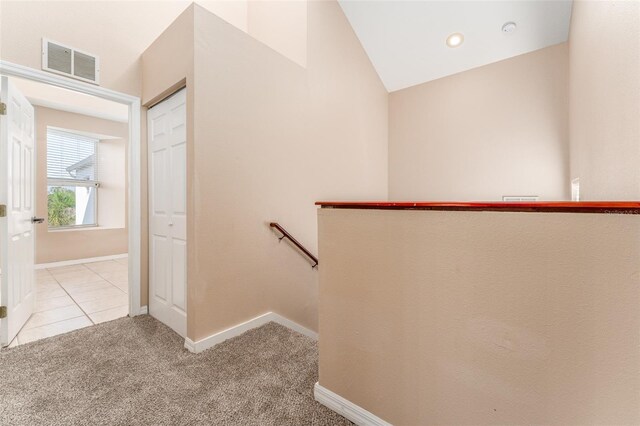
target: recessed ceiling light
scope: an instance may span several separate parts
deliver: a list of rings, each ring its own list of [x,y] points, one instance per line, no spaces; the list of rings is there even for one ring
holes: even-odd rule
[[[506,22],[502,27],[502,32],[505,33],[512,33],[516,31],[517,27],[516,23],[514,22]]]
[[[463,42],[464,38],[463,34],[459,33],[453,33],[447,37],[446,42],[447,46],[453,48],[460,46]]]

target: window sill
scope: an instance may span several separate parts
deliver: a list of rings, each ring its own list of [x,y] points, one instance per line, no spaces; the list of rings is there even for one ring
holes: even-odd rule
[[[126,227],[115,227],[93,226],[87,226],[85,227],[79,227],[57,228],[48,228],[46,231],[52,233],[71,232],[98,231],[103,230],[124,230]]]

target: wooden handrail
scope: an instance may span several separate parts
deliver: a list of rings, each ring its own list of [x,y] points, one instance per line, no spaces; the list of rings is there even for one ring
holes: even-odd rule
[[[316,263],[311,267],[313,268],[317,267],[319,262],[317,258],[310,252],[299,242],[288,233],[282,226],[275,222],[271,222],[270,227],[275,229],[282,234],[282,237],[278,237],[280,241],[285,238],[289,239],[293,244],[312,260]]]
[[[350,202],[340,201],[336,202],[328,201],[322,201],[314,203],[322,208],[345,209],[368,209],[391,210],[431,210],[454,211],[486,211],[509,212],[533,212],[576,213],[623,214],[629,214],[640,215],[640,201],[586,201],[576,202],[570,201],[556,202],[543,201],[533,202],[454,202],[418,201],[402,201],[398,202],[390,201]]]

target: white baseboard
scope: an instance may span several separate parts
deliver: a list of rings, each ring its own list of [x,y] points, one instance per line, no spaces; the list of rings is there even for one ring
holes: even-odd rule
[[[142,306],[141,306],[139,311],[138,314],[139,315],[144,315],[148,314],[148,306],[146,305]]]
[[[189,352],[194,353],[198,353],[202,351],[204,349],[202,349],[199,351],[197,350],[196,343],[192,340],[187,337],[185,337],[185,341],[184,346]]]
[[[272,321],[277,323],[292,330],[304,335],[314,340],[318,341],[318,333],[304,327],[299,324],[284,317],[276,313],[270,312],[270,317],[269,321]]]
[[[224,341],[237,336],[245,332],[271,322],[275,322],[313,339],[317,341],[318,334],[274,312],[269,312],[255,318],[222,331],[200,340],[194,341],[186,337],[184,347],[191,352],[195,353],[199,353],[216,345]]]
[[[391,426],[391,424],[385,421],[359,406],[355,404],[335,393],[325,388],[316,382],[314,389],[314,394],[315,400],[359,426]]]
[[[59,267],[76,265],[80,264],[87,263],[120,259],[129,257],[127,253],[122,254],[97,257],[80,259],[69,260],[49,263],[37,264],[35,265],[35,269],[39,270],[42,269]]]

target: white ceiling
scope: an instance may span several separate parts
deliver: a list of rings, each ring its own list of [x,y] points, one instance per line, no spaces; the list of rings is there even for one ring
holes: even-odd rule
[[[343,10],[388,91],[394,91],[502,60],[566,41],[568,38],[572,1],[566,0],[445,1],[410,1],[338,0]],[[464,43],[456,48],[446,47],[446,37],[455,32],[464,33]],[[517,31],[505,35],[501,30],[503,24],[510,21],[517,23]]]
[[[126,105],[78,92],[73,91],[42,83],[29,80],[11,77],[11,79],[17,87],[20,92],[34,105],[80,114],[121,122],[128,122],[128,106]]]

